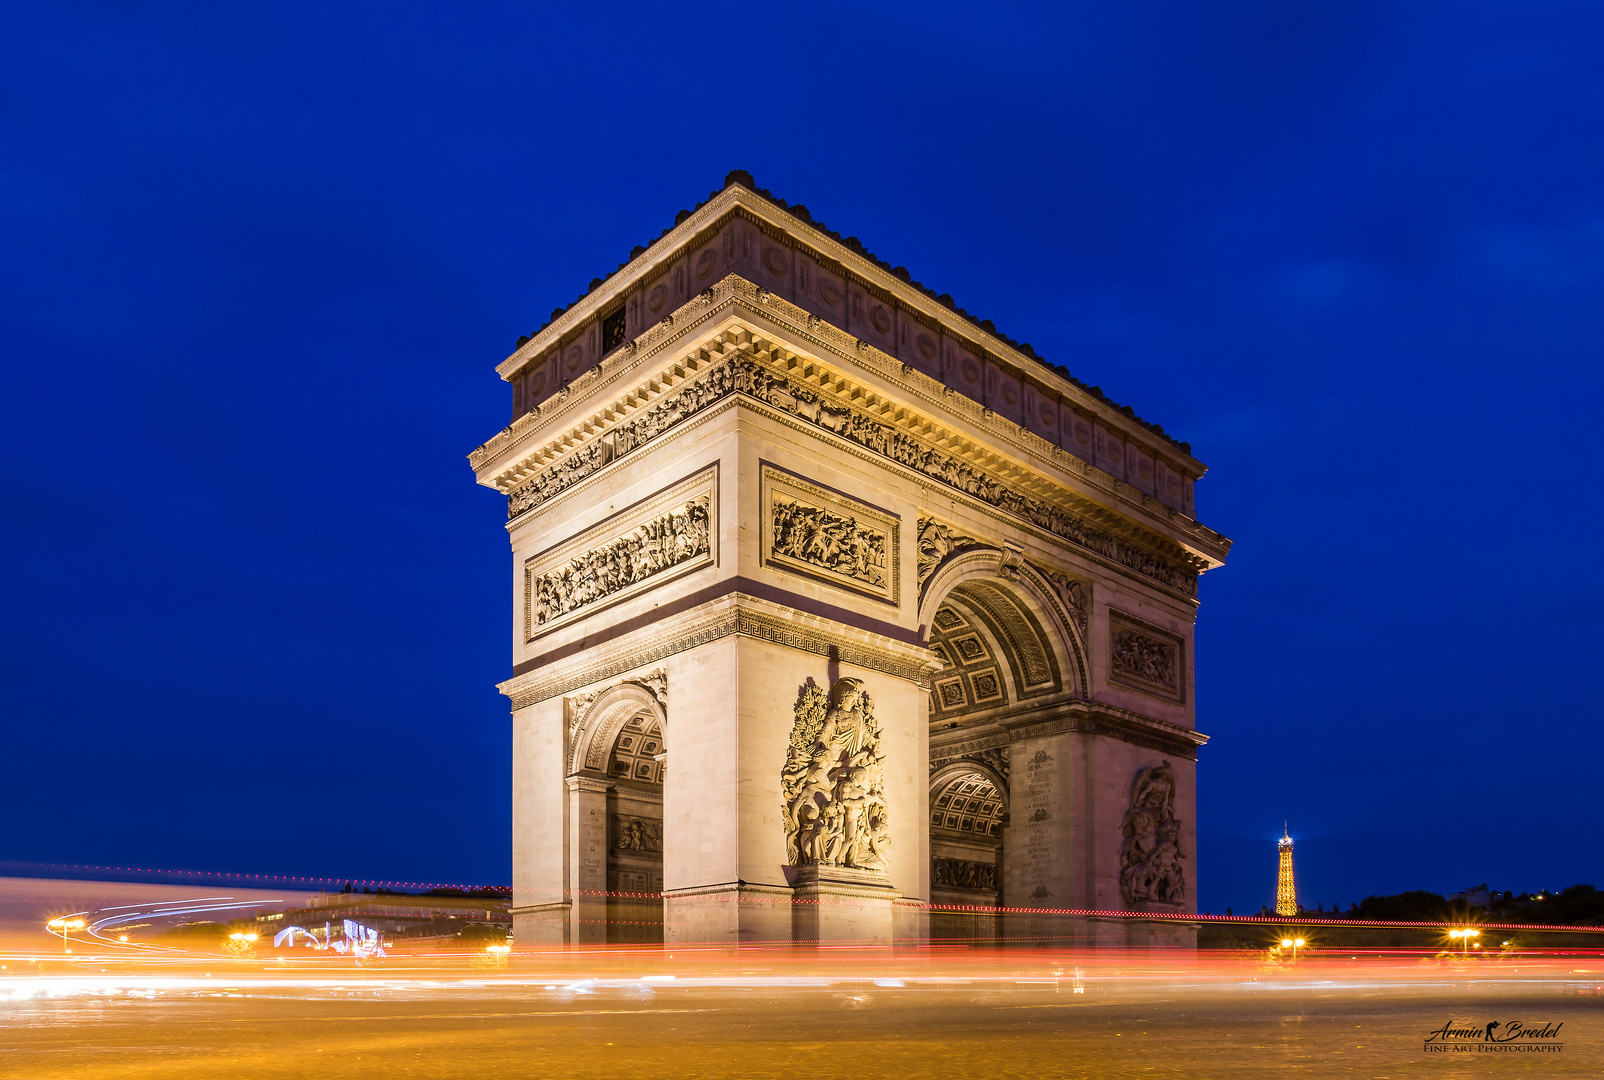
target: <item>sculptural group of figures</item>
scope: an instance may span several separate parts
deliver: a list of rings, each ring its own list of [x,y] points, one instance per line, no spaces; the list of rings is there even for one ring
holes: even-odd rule
[[[708,552],[710,541],[709,497],[703,496],[684,505],[681,509],[653,518],[626,535],[575,558],[531,582],[531,601],[535,625],[540,625],[674,565]]]
[[[509,495],[509,517],[540,503],[729,394],[740,392],[860,445],[1182,591],[1195,596],[1197,574],[1171,564],[1100,529],[1051,504],[1010,489],[992,477],[953,456],[924,445],[902,431],[845,407],[834,405],[814,391],[768,371],[753,359],[737,357],[716,366],[675,395],[653,405],[643,414],[616,427],[611,434],[528,481]]]
[[[783,811],[791,865],[817,865],[884,871],[890,839],[884,790],[884,759],[879,750],[880,732],[872,715],[872,704],[859,679],[839,679],[828,694],[810,682],[800,690],[788,759],[782,773]]]
[[[1171,766],[1166,763],[1139,771],[1133,783],[1131,804],[1122,821],[1121,878],[1122,894],[1127,907],[1145,903],[1180,904],[1185,900],[1184,854],[1181,849],[1181,827],[1174,814],[1175,777]]]
[[[663,849],[663,822],[627,815],[614,815],[613,820],[614,850],[650,853],[661,853]]]
[[[1171,646],[1130,631],[1122,631],[1116,635],[1112,659],[1116,668],[1126,671],[1148,681],[1173,687],[1175,675],[1174,667],[1175,653]]]
[[[855,519],[796,502],[775,501],[772,508],[773,551],[878,587],[885,586],[885,534],[860,526]]]
[[[973,861],[937,857],[932,862],[932,884],[995,891],[996,887],[996,867],[990,864]]]

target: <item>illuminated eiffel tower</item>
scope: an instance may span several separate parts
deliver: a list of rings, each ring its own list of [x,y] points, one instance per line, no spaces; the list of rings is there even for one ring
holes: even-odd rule
[[[1293,859],[1293,842],[1288,833],[1284,822],[1284,836],[1278,841],[1279,859],[1276,912],[1279,916],[1295,916],[1298,912],[1294,880]]]

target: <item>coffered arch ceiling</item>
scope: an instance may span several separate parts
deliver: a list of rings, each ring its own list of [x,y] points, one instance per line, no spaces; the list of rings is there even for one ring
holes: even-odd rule
[[[931,720],[962,720],[1064,692],[1064,682],[1056,652],[1038,618],[1003,582],[969,580],[955,587],[934,614],[930,627],[931,649],[948,665],[932,679]]]
[[[643,710],[630,718],[620,728],[612,749],[607,770],[610,777],[658,787],[663,783],[665,745],[661,721],[650,712]]]
[[[995,840],[1001,837],[1002,819],[1005,811],[1004,799],[990,776],[978,771],[957,773],[940,781],[931,794],[931,829],[960,835]]]

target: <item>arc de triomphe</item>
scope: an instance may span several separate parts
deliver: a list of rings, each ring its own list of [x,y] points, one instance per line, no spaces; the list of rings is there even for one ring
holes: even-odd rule
[[[759,189],[742,173],[561,313],[496,368],[512,388],[514,421],[469,456],[479,482],[508,496],[514,673],[500,688],[511,700],[514,749],[514,917],[517,939],[528,942],[862,940],[993,936],[1132,944],[1189,941],[1186,922],[1120,919],[1117,911],[1196,912],[1193,640],[1198,575],[1223,562],[1231,542],[1197,522],[1191,499],[1204,466],[1180,443],[894,269]]]

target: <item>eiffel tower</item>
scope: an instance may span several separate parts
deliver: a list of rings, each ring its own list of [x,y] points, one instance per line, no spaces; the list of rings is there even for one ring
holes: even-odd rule
[[[1293,865],[1293,842],[1288,833],[1284,822],[1284,836],[1278,841],[1279,859],[1276,912],[1279,916],[1295,916],[1298,912],[1295,889]]]

